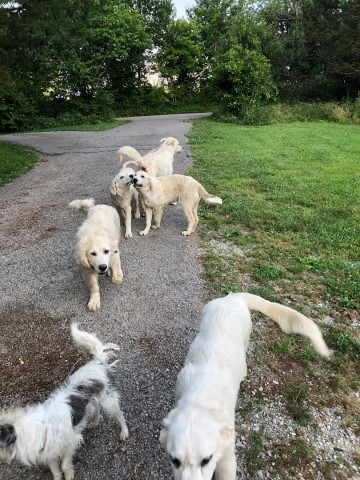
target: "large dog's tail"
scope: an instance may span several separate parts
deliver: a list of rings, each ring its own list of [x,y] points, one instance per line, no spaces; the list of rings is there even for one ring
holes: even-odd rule
[[[125,156],[130,157],[128,158],[132,159],[124,164],[125,168],[128,164],[132,163],[136,165],[140,169],[142,169],[146,166],[144,166],[142,161],[142,157],[138,151],[132,147],[130,146],[122,146],[117,152],[117,157],[119,162],[122,163],[124,159]]]
[[[202,185],[198,182],[197,181],[198,185],[198,190],[197,188],[198,193],[202,199],[208,203],[213,204],[217,204],[221,205],[223,203],[221,198],[217,196],[209,194]]]
[[[288,334],[293,333],[297,333],[308,338],[309,338],[315,349],[321,356],[328,358],[332,355],[324,340],[321,332],[318,326],[311,320],[305,316],[289,307],[284,306],[280,304],[271,302],[253,294],[245,293],[233,293],[232,296],[236,296],[240,299],[245,302],[249,310],[253,310],[258,311],[269,317],[278,324],[282,331]]]
[[[117,361],[113,362],[112,364],[108,365],[109,359],[115,357],[114,350],[118,351],[120,349],[118,345],[113,343],[108,343],[104,344],[93,334],[87,333],[89,332],[79,330],[76,323],[71,323],[71,334],[74,341],[79,346],[83,347],[87,350],[92,354],[94,358],[107,365],[110,370],[116,366]]]
[[[82,200],[76,199],[69,203],[69,207],[75,209],[79,210],[83,213],[87,214],[90,208],[94,206],[95,205],[95,201],[92,197],[87,199]]]

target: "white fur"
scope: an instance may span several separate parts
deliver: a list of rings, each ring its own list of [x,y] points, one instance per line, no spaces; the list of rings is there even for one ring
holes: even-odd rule
[[[161,144],[159,148],[150,151],[145,156],[141,156],[137,150],[129,146],[125,146],[120,148],[117,153],[119,162],[123,162],[124,156],[128,156],[132,162],[136,164],[138,169],[141,169],[145,171],[151,176],[158,177],[158,176],[171,175],[173,172],[173,161],[175,153],[182,151],[182,148],[177,139],[172,137],[167,137],[160,140]]]
[[[57,390],[44,402],[40,404],[30,405],[24,408],[12,409],[0,413],[0,459],[9,462],[15,460],[26,466],[43,464],[49,466],[52,472],[54,480],[62,480],[62,472],[67,480],[74,480],[74,472],[72,460],[76,450],[83,441],[82,431],[92,422],[93,427],[100,419],[99,408],[118,421],[121,427],[120,439],[125,440],[128,436],[128,429],[122,412],[119,405],[119,395],[109,378],[109,372],[114,371],[117,362],[109,363],[110,358],[114,357],[114,350],[119,350],[118,346],[114,344],[102,344],[95,336],[78,329],[76,324],[72,324],[71,331],[74,342],[90,351],[94,359],[73,373],[61,387]],[[81,400],[86,399],[86,408],[80,422],[75,425],[71,403],[75,397]],[[14,442],[6,446],[6,437],[3,432],[9,425],[13,427],[16,437]],[[86,388],[92,389],[95,381],[99,385],[97,393],[86,393]]]
[[[90,298],[87,306],[90,311],[94,311],[100,308],[100,292],[98,282],[98,276],[107,274],[110,277],[113,284],[121,284],[123,277],[123,273],[121,267],[119,248],[120,232],[120,221],[119,216],[115,208],[107,205],[95,205],[94,199],[87,199],[83,200],[74,200],[68,205],[72,208],[80,210],[87,214],[87,218],[80,227],[77,233],[76,259],[78,263],[82,268],[90,293]]]
[[[316,324],[305,316],[288,307],[266,301],[260,297],[245,293],[235,293],[209,302],[203,309],[199,332],[191,345],[183,368],[179,373],[176,386],[176,406],[163,421],[163,428],[160,434],[160,441],[169,455],[172,462],[175,480],[211,480],[214,473],[216,480],[235,480],[236,474],[234,413],[240,382],[245,378],[247,371],[246,356],[252,325],[249,310],[257,310],[268,316],[279,325],[281,329],[287,333],[294,332],[308,337],[319,354],[327,358],[331,355]]]
[[[113,205],[117,208],[120,218],[125,222],[125,238],[132,238],[131,221],[131,201],[133,197],[135,201],[135,218],[140,219],[139,197],[138,193],[134,188],[132,184],[132,180],[135,173],[135,171],[126,165],[130,162],[126,162],[120,172],[113,179],[110,189],[110,193]]]
[[[194,232],[198,223],[197,211],[199,202],[201,198],[208,203],[215,204],[222,204],[221,198],[208,193],[200,183],[191,177],[177,174],[155,178],[140,170],[135,175],[133,179],[134,186],[140,193],[142,203],[145,209],[146,221],[146,226],[144,230],[140,232],[140,235],[148,235],[150,228],[159,229],[163,212],[166,205],[175,202],[179,203],[188,221],[188,228],[181,233],[186,236]],[[154,209],[154,216],[155,224],[151,228],[152,215]]]

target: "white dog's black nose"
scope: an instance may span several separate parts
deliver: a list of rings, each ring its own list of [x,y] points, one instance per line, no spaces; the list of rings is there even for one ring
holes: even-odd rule
[[[101,272],[105,272],[107,270],[107,266],[106,264],[102,264],[98,266],[99,271]]]
[[[133,183],[137,183],[138,179],[135,177],[133,177]]]

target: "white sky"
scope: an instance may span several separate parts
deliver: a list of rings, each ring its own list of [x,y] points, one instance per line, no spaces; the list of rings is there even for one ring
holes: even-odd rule
[[[195,0],[173,0],[173,3],[175,7],[177,14],[176,16],[179,17],[186,17],[186,9],[195,5]]]

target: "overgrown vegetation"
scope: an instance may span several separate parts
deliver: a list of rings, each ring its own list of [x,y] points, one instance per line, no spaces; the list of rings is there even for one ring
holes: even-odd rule
[[[360,433],[358,427],[360,404],[356,395],[360,387],[360,342],[358,329],[360,300],[360,209],[359,126],[330,123],[295,123],[256,127],[220,123],[211,119],[197,120],[190,134],[190,143],[196,164],[189,173],[201,181],[209,191],[223,197],[223,207],[216,209],[202,205],[200,227],[203,238],[204,275],[210,288],[209,297],[224,295],[231,291],[248,291],[292,307],[317,321],[334,356],[329,362],[321,360],[306,339],[285,335],[268,322],[262,322],[259,315],[254,315],[254,328],[249,356],[249,375],[241,387],[238,417],[245,430],[244,450],[239,451],[239,457],[244,456],[249,473],[255,475],[257,471],[267,472],[266,478],[292,478],[300,472],[305,478],[346,479],[354,475],[358,452],[354,449],[344,454],[340,449],[335,456],[320,446],[328,441],[321,429],[322,421],[334,423],[346,438]]]
[[[55,1],[25,0],[18,2],[0,1],[0,131],[31,130],[49,126],[72,125],[110,119],[116,116],[130,114],[177,113],[212,109],[214,105],[219,106],[221,116],[227,121],[239,121],[245,124],[263,124],[275,122],[290,112],[282,104],[301,102],[330,102],[323,110],[323,116],[342,122],[359,121],[358,97],[360,84],[358,26],[360,19],[360,8],[356,0],[314,0],[310,2],[295,2],[291,0],[267,0],[260,2],[241,0],[196,0],[186,19],[176,19],[172,0],[108,0],[71,0]],[[311,116],[311,105],[306,109],[303,104],[294,117],[298,118]],[[152,87],[148,81],[150,74],[161,75],[156,87]]]

